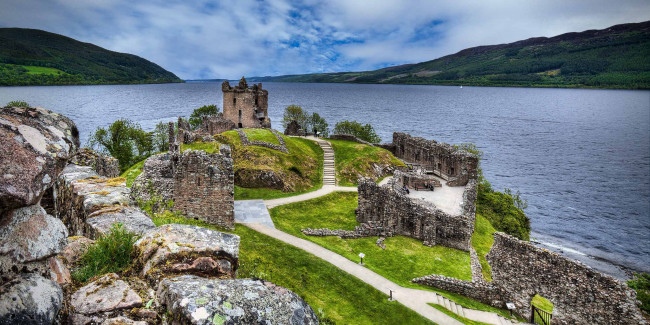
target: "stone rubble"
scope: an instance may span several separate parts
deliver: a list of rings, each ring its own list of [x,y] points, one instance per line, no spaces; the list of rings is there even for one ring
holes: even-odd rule
[[[109,273],[90,283],[76,291],[71,297],[70,304],[72,308],[72,313],[70,317],[72,324],[77,325],[94,324],[99,323],[103,320],[110,317],[116,316],[120,311],[142,306],[143,302],[140,296],[124,281],[115,273]]]

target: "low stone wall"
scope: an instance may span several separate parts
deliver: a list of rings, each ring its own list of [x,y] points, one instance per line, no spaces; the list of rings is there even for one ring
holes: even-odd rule
[[[400,188],[396,184],[383,186],[379,186],[374,182],[365,180],[360,183],[358,188],[359,198],[358,208],[356,209],[357,221],[361,223],[367,223],[374,222],[386,236],[402,235],[422,240],[425,245],[441,245],[465,251],[469,251],[471,236],[473,229],[473,221],[461,216],[452,216],[438,209],[431,203],[420,200],[414,200],[402,193]]]
[[[406,161],[423,165],[432,168],[440,173],[443,178],[448,179],[447,186],[464,186],[471,180],[476,180],[478,177],[477,169],[478,165],[478,156],[456,148],[446,143],[439,143],[434,140],[429,140],[419,137],[413,137],[405,133],[395,132],[393,135],[393,144],[388,146],[394,148],[393,152],[395,156]]]
[[[462,295],[498,308],[506,309],[505,303],[510,301],[507,293],[496,286],[483,282],[473,282],[460,280],[439,275],[427,275],[429,276],[420,277],[412,280],[412,282],[437,288]]]
[[[275,150],[285,153],[289,153],[288,148],[287,150],[286,144],[282,136],[276,131],[271,129],[270,131],[273,132],[277,139],[278,139],[279,145],[274,144],[262,141],[250,141],[244,131],[237,129],[237,131],[240,137],[241,142],[243,146],[251,146],[251,145],[264,147]]]

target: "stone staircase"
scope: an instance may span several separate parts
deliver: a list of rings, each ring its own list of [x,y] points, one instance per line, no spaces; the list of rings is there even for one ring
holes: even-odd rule
[[[480,321],[492,324],[499,325],[504,325],[521,324],[505,318],[503,316],[492,313],[485,312],[476,310],[466,309],[452,301],[441,295],[435,294],[437,301],[432,302],[444,307],[455,314],[468,319],[476,321]],[[489,315],[491,317],[485,317]]]
[[[317,141],[317,142],[324,152],[324,159],[323,182],[323,186],[329,185],[336,186],[335,169],[334,149],[330,146],[329,142],[323,140]]]

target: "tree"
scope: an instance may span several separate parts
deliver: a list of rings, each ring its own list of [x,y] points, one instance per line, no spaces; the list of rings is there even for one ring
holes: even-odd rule
[[[138,124],[126,119],[120,119],[111,124],[106,129],[99,127],[89,139],[89,146],[99,151],[110,155],[118,159],[121,171],[124,171],[134,164],[146,158],[152,154],[153,149],[152,133],[146,132]]]
[[[362,140],[372,143],[378,143],[382,140],[376,133],[373,127],[369,124],[363,125],[355,121],[346,121],[337,122],[333,131],[334,134],[343,134],[352,135]]]
[[[189,121],[191,128],[195,130],[199,128],[201,124],[204,117],[209,116],[213,116],[218,114],[220,109],[215,105],[205,105],[194,110],[190,116]]]
[[[285,108],[285,111],[283,116],[282,123],[283,128],[286,128],[290,122],[295,120],[301,127],[303,130],[308,131],[309,123],[307,114],[303,111],[302,107],[295,105],[290,105]]]
[[[311,129],[310,131],[315,129],[319,132],[321,136],[326,137],[330,136],[329,135],[329,128],[328,124],[325,119],[321,117],[318,113],[313,113],[310,117],[309,122]]]
[[[159,122],[152,133],[152,139],[153,143],[154,151],[159,152],[163,152],[168,151],[169,147],[169,127],[168,123]]]

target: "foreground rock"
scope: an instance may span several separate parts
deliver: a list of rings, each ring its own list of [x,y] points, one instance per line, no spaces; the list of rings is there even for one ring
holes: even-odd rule
[[[40,200],[46,189],[51,186],[69,159],[79,146],[78,130],[73,122],[65,116],[40,108],[28,108],[6,107],[0,109],[0,140],[0,171],[0,217],[4,212],[14,209],[35,204]]]
[[[117,177],[120,175],[119,161],[112,157],[98,153],[88,148],[80,148],[72,158],[70,163],[82,166],[90,166],[95,172],[101,176],[110,177],[108,178]]]
[[[111,317],[116,317],[120,311],[142,306],[143,301],[139,295],[124,281],[119,279],[119,276],[113,273],[110,273],[97,280],[81,288],[72,295],[70,303],[72,310],[71,320],[73,324],[82,324],[99,323],[104,320]]]
[[[106,208],[89,215],[86,221],[87,226],[86,233],[89,237],[94,239],[109,232],[114,224],[122,224],[127,231],[141,235],[156,227],[151,219],[151,218],[138,208],[130,207],[117,207],[113,208]]]
[[[68,243],[65,247],[61,253],[65,263],[72,264],[78,261],[83,255],[87,250],[89,246],[95,243],[95,241],[82,236],[68,237]]]
[[[318,320],[312,308],[296,294],[285,288],[277,286],[269,282],[248,279],[226,280],[208,279],[190,275],[186,275],[173,278],[164,279],[159,286],[157,296],[160,303],[167,306],[172,318],[172,323],[189,324],[318,324]]]
[[[27,274],[19,277],[10,282],[0,286],[0,324],[52,324],[55,320],[59,311],[62,306],[63,294],[61,289],[54,281],[47,279],[35,274]]]
[[[178,274],[193,274],[210,277],[235,278],[238,265],[238,257],[240,240],[239,236],[190,225],[169,224],[158,227],[147,233],[134,244],[137,269],[141,270],[141,274],[156,283],[163,275]]]
[[[0,283],[7,281],[18,272],[36,272],[45,275],[49,274],[47,258],[57,255],[66,245],[68,233],[65,227],[61,221],[49,215],[38,205],[33,205],[8,212],[4,219],[0,220],[0,275],[1,273]]]

